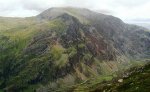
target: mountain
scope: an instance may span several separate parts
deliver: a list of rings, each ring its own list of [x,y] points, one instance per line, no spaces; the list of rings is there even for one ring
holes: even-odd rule
[[[134,23],[137,25],[144,27],[148,29],[150,29],[150,23]]]
[[[13,92],[54,92],[56,91],[65,92],[68,88],[94,78],[99,82],[106,79],[110,80],[119,73],[131,67],[143,64],[149,61],[150,51],[150,32],[148,32],[148,29],[133,25],[126,24],[118,18],[108,15],[101,14],[84,8],[60,7],[62,8],[51,8],[34,17],[22,18],[10,18],[0,17],[0,87],[0,91]]]

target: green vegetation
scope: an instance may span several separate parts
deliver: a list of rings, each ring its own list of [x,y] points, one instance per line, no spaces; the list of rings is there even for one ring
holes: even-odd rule
[[[114,77],[114,81],[106,82],[102,83],[104,84],[100,83],[101,84],[97,85],[97,88],[91,92],[100,92],[105,90],[105,92],[149,92],[150,86],[150,64],[147,64],[147,65],[140,67],[134,67],[127,71],[126,72],[124,75],[124,77],[122,76],[115,78]],[[123,81],[122,82],[118,82],[119,79],[123,79]],[[131,75],[126,75],[129,74]]]
[[[99,77],[91,79],[88,80],[80,84],[76,87],[74,88],[73,92],[90,92],[94,90],[92,89],[95,89],[99,83],[100,83],[104,81],[108,81],[112,80],[112,76],[99,76]]]
[[[51,52],[50,50],[51,59],[55,61],[53,61],[56,65],[57,66],[62,67],[66,65],[68,60],[68,56],[69,55],[65,54],[65,49],[60,45],[54,45],[52,48]]]
[[[134,92],[143,90],[147,92],[149,85],[149,66],[143,67],[142,72],[138,72],[139,68],[132,68],[133,73],[125,79],[121,77],[122,72],[126,70],[131,67],[138,67],[147,64],[143,61],[149,61],[149,59],[141,61],[140,58],[147,58],[149,51],[149,43],[148,34],[144,33],[141,29],[135,33],[129,34],[124,35],[120,29],[124,23],[120,22],[113,22],[117,20],[116,18],[112,22],[110,16],[98,18],[99,14],[83,9],[80,12],[80,9],[67,9],[63,8],[65,14],[60,13],[56,10],[58,15],[55,19],[55,13],[54,15],[50,13],[50,17],[47,15],[48,13],[35,17],[25,18],[4,18],[0,17],[0,92],[37,92],[46,91],[73,92],[79,92],[116,91],[120,92],[124,90],[124,91],[129,92],[129,91]],[[132,54],[137,55],[139,62],[133,57],[131,63],[130,60],[131,60],[129,56],[132,56]],[[118,80],[118,78],[124,79],[122,83],[119,83],[113,80]],[[130,28],[126,27],[129,29],[123,32],[128,32]],[[114,28],[116,24],[117,28]],[[128,39],[124,38],[128,36]],[[122,25],[118,27],[121,23]],[[139,40],[138,38],[142,36]]]
[[[119,84],[113,85],[111,90],[117,90],[119,92],[123,91],[126,92],[149,92],[150,86],[150,64],[148,65],[147,65],[143,67],[138,69],[139,68],[134,68],[130,71],[132,72],[133,70],[133,72],[129,77],[124,79],[124,82]]]
[[[58,36],[60,36],[65,33],[66,29],[66,26],[64,22],[63,24],[63,21],[59,19],[55,19],[53,20],[48,22],[48,24],[47,24],[49,29],[53,30]]]
[[[5,91],[21,92],[19,91],[28,92],[32,92],[40,86],[45,85],[52,81],[52,82],[55,81],[57,73],[60,69],[65,67],[68,62],[68,58],[73,58],[77,53],[76,54],[76,49],[74,47],[70,48],[65,48],[61,45],[59,41],[61,39],[55,39],[57,38],[61,38],[62,35],[65,35],[66,31],[66,24],[60,19],[54,19],[50,21],[46,21],[40,22],[37,20],[33,18],[27,18],[23,19],[15,18],[7,18],[9,19],[4,18],[0,18],[0,30],[0,89],[7,90]],[[44,47],[47,47],[44,52],[42,52]],[[41,54],[36,54],[39,53]]]
[[[60,91],[63,92],[104,92],[102,91],[109,92],[149,92],[150,86],[150,77],[149,79],[150,75],[150,64],[146,64],[146,65],[140,67],[138,66],[139,67],[134,67],[130,69],[127,70],[123,75],[119,75],[115,77],[109,76],[100,76],[89,79],[77,85],[71,86],[73,87],[68,87],[68,90],[67,88],[63,90]],[[124,80],[120,82],[119,81],[119,80]],[[130,75],[127,75],[128,74]]]
[[[59,48],[59,46],[54,46],[54,47],[51,51],[50,50],[51,54],[47,53],[48,54],[40,55],[36,56],[31,54],[25,55],[25,48],[27,48],[28,44],[30,44],[32,39],[37,35],[40,35],[41,31],[49,29],[53,30],[53,31],[59,35],[60,35],[61,32],[65,30],[65,26],[64,23],[59,20],[54,20],[47,23],[48,22],[36,23],[35,25],[35,20],[33,19],[8,19],[0,18],[1,23],[0,25],[2,29],[0,29],[0,56],[0,89],[6,88],[5,89],[5,90],[10,91],[14,91],[16,92],[20,90],[24,90],[27,89],[28,91],[33,90],[29,92],[33,92],[38,86],[36,83],[40,81],[45,84],[46,83],[50,80],[53,80],[53,76],[55,75],[55,70],[57,70],[53,63],[56,63],[53,61],[52,63],[52,60],[56,60],[60,59],[60,63],[64,62],[63,66],[67,60],[66,55],[61,55],[63,52],[63,48]]]
[[[77,54],[77,50],[73,47],[69,47],[66,52],[69,54],[69,57],[72,57]]]

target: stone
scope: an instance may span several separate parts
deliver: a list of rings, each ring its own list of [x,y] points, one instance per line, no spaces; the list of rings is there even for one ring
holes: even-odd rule
[[[118,82],[122,83],[123,81],[123,79],[119,79]]]

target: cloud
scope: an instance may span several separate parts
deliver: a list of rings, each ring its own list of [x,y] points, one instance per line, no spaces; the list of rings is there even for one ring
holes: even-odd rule
[[[1,0],[0,3],[0,16],[13,17],[25,17],[34,16],[47,9],[53,7],[57,7],[62,6],[62,5],[64,2],[64,0],[54,0],[56,1],[50,0],[41,0],[43,1],[39,0]]]
[[[42,11],[51,7],[57,7],[65,5],[64,4],[64,0],[41,0],[43,1],[39,0],[23,0],[22,3],[23,7],[27,9],[32,10]]]
[[[148,0],[111,0],[0,0],[0,16],[23,17],[34,16],[49,8],[54,7],[61,7],[66,6],[79,7],[86,8],[99,12],[106,14],[110,14],[114,16],[118,17],[124,20],[146,19],[150,19],[150,1]]]
[[[133,7],[134,6],[128,7],[121,7],[116,9],[116,10],[114,11],[118,13],[114,13],[117,14],[114,16],[117,16],[123,19],[123,18],[127,20],[143,19],[149,19],[150,17],[150,11],[149,13],[150,9],[150,2],[146,2],[148,3],[141,4]],[[117,12],[118,10],[119,12]]]

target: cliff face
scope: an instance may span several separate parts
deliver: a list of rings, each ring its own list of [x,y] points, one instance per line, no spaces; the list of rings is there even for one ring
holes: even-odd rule
[[[79,19],[77,20],[81,23],[79,25],[83,24],[82,25],[82,27],[87,28],[83,30],[89,30],[89,32],[93,33],[95,32],[98,37],[102,37],[105,42],[106,39],[106,43],[113,45],[113,47],[117,49],[118,50],[122,50],[124,54],[126,54],[124,53],[130,54],[131,58],[133,58],[132,56],[136,57],[137,59],[139,56],[143,57],[143,54],[146,52],[141,50],[147,49],[145,50],[147,51],[149,45],[146,45],[150,42],[148,40],[149,34],[150,33],[146,31],[147,29],[133,25],[126,24],[124,23],[119,19],[115,17],[94,12],[83,8],[84,9],[72,8],[52,8],[45,11],[36,17],[39,19],[46,20],[50,20],[64,14],[68,14],[73,17]],[[140,41],[144,39],[145,39],[143,43],[143,41]],[[142,49],[143,48],[145,49]],[[147,56],[147,53],[146,54]]]
[[[150,54],[150,34],[147,29],[132,25],[126,24],[119,19],[115,17],[101,14],[85,9],[71,8],[52,8],[45,11],[37,16],[31,18],[19,19],[13,19],[6,20],[6,18],[0,18],[1,23],[0,26],[4,29],[0,29],[0,49],[1,53],[0,58],[0,89],[3,89],[9,92],[14,92],[22,90],[29,90],[33,91],[32,89],[39,91],[44,90],[46,91],[51,90],[55,91],[59,88],[63,88],[66,86],[70,86],[85,80],[95,77],[105,75],[113,75],[116,71],[119,72],[131,66],[135,60],[140,60],[147,59]],[[42,88],[41,85],[45,85]],[[14,20],[15,24],[12,22]]]

